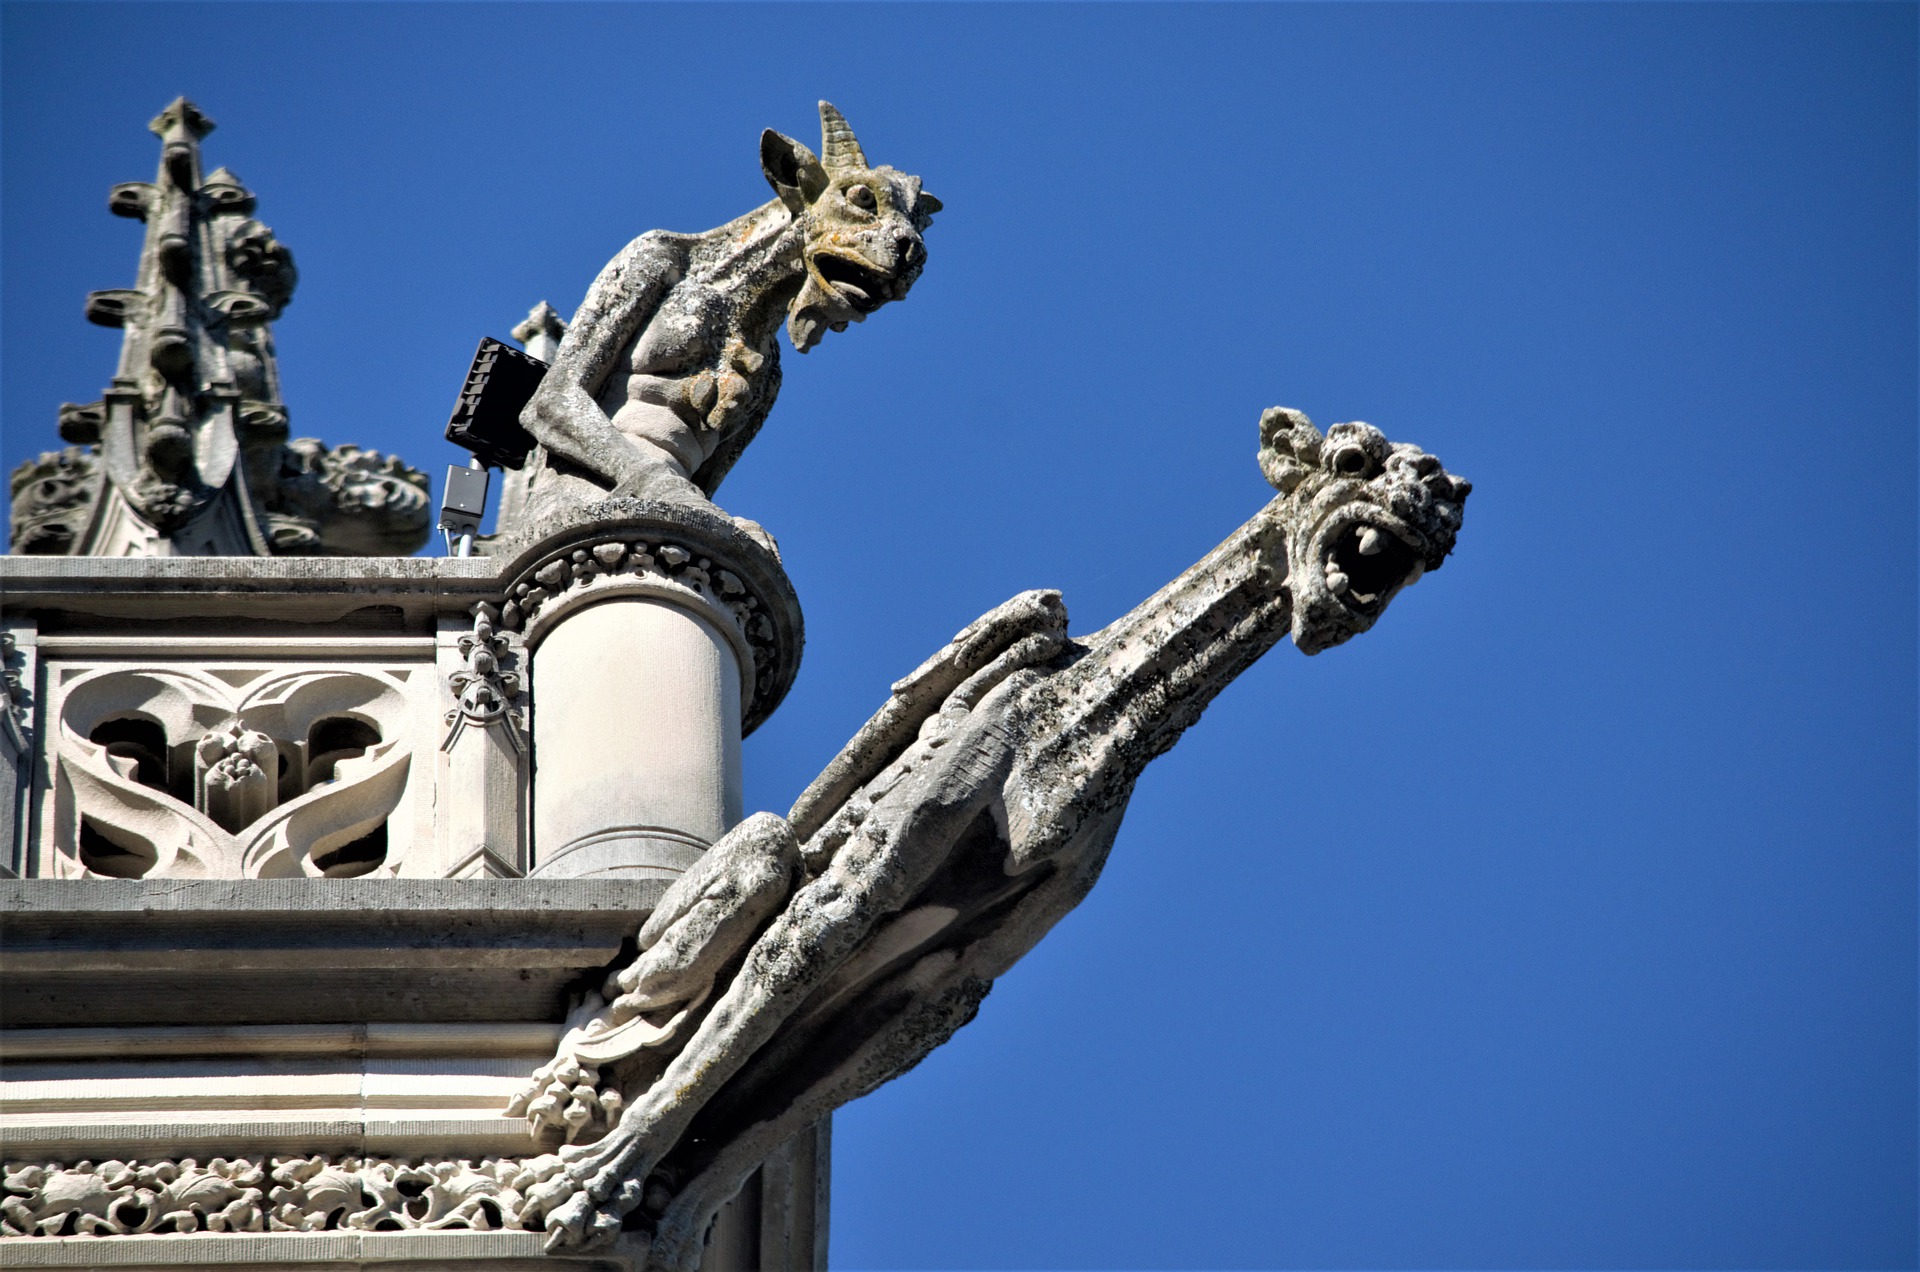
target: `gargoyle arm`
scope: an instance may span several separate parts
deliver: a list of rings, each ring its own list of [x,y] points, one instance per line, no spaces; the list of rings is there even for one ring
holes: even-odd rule
[[[633,441],[616,430],[596,398],[636,335],[651,318],[667,291],[678,282],[685,266],[669,235],[654,230],[631,241],[601,272],[594,281],[564,337],[553,364],[521,416],[521,425],[554,456],[612,485],[614,495],[632,494],[649,470],[649,462]]]

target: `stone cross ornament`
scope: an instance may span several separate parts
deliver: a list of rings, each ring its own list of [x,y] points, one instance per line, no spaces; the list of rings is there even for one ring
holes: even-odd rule
[[[1308,655],[1368,631],[1399,592],[1439,566],[1453,547],[1469,487],[1429,455],[1358,422],[1319,432],[1302,413],[1276,407],[1261,418],[1260,467],[1281,493],[1203,559],[1108,629],[1075,639],[1058,593],[1028,592],[987,613],[894,688],[891,698],[804,793],[785,819],[765,812],[744,820],[674,884],[638,933],[639,954],[575,1012],[557,1053],[508,1109],[557,1146],[518,1178],[522,1224],[545,1224],[551,1249],[643,1238],[652,1269],[691,1272],[713,1216],[766,1155],[820,1117],[909,1069],[971,1018],[992,985],[1090,891],[1099,876],[1137,779],[1226,685],[1287,634]]]
[[[844,116],[822,101],[822,153],[769,128],[761,138],[761,165],[776,198],[729,223],[697,235],[653,230],[635,239],[600,272],[561,341],[552,366],[522,415],[521,423],[539,444],[529,460],[524,503],[530,520],[569,503],[594,502],[612,495],[672,503],[706,503],[768,416],[781,382],[776,334],[783,316],[792,345],[802,353],[908,292],[925,262],[924,232],[941,205],[913,175],[870,165]]]

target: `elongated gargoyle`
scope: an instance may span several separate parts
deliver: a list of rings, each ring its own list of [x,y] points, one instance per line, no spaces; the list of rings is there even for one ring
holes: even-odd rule
[[[784,314],[790,339],[800,352],[907,293],[926,261],[922,234],[941,207],[914,176],[869,164],[845,118],[822,101],[822,154],[769,128],[762,136],[760,162],[777,198],[720,227],[696,235],[651,231],[630,242],[598,275],[560,344],[552,366],[520,419],[540,445],[528,462],[526,508],[535,515],[569,501],[597,501],[611,494],[675,502],[706,502],[768,416],[780,384],[777,331]]]
[[[1026,592],[980,618],[907,678],[783,819],[762,813],[743,821],[670,889],[638,935],[640,954],[576,1012],[557,1054],[509,1109],[567,1145],[532,1162],[520,1222],[548,1229],[550,1248],[610,1241],[624,1228],[650,1234],[649,1266],[667,1272],[694,1268],[711,1218],[768,1153],[826,1113],[908,1070],[972,1017],[989,987],[1085,896],[1100,874],[1136,780],[1229,682],[1286,634],[1311,655],[1368,630],[1400,590],[1441,564],[1453,546],[1469,486],[1415,446],[1391,444],[1368,424],[1336,424],[1324,437],[1299,413],[1277,407],[1262,416],[1260,465],[1281,494],[1201,561],[1108,629],[1075,640],[1058,593]]]

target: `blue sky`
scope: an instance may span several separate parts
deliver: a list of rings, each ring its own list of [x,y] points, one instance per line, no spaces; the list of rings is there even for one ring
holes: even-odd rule
[[[719,500],[778,534],[808,615],[807,659],[787,705],[748,742],[748,806],[783,809],[908,669],[980,612],[1024,587],[1061,587],[1080,631],[1101,626],[1203,554],[1269,497],[1253,461],[1257,414],[1276,402],[1422,444],[1476,484],[1457,554],[1361,640],[1310,660],[1284,645],[1246,675],[1142,782],[1104,880],[940,1054],[837,1118],[833,1254],[839,1268],[1895,1268],[1916,1263],[1916,13],[1914,5],[777,6],[7,5],[0,12],[0,323],[5,463],[53,446],[57,403],[92,400],[109,376],[118,335],[83,323],[86,291],[130,285],[140,227],[106,215],[106,188],[153,173],[152,114],[184,92],[219,122],[206,153],[248,181],[303,274],[277,335],[294,432],[383,447],[435,472],[459,457],[438,438],[473,346],[545,298],[569,313],[602,262],[639,231],[709,228],[763,200],[758,130],[815,138],[814,100],[834,99],[876,160],[918,173],[945,203],[913,296],[787,366],[781,403]]]

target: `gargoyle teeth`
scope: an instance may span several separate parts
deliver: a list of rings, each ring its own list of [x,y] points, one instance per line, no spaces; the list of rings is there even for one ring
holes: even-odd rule
[[[1346,574],[1330,567],[1326,574],[1326,583],[1328,590],[1336,596],[1342,596],[1346,594],[1350,586],[1350,580]]]
[[[1358,552],[1364,556],[1374,556],[1381,552],[1386,545],[1384,537],[1376,528],[1368,527],[1361,533],[1358,543]]]

